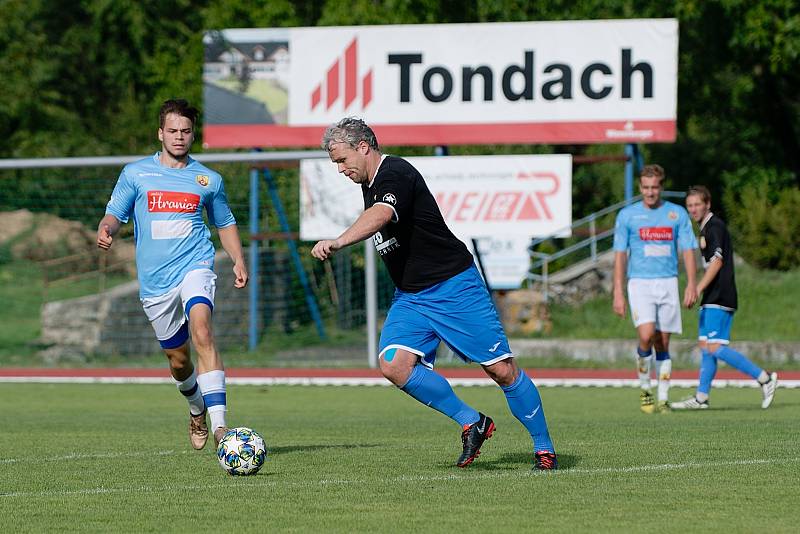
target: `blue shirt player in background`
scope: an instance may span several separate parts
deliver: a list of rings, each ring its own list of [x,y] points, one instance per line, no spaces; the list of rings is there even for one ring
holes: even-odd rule
[[[434,199],[420,173],[404,159],[382,154],[373,130],[360,119],[346,118],[328,128],[321,143],[341,173],[361,187],[364,200],[364,211],[353,224],[336,239],[319,241],[312,249],[312,255],[321,261],[329,258],[335,251],[371,237],[397,289],[381,333],[379,349],[380,369],[386,378],[417,401],[450,417],[462,427],[462,453],[455,465],[466,468],[478,455],[482,445],[496,429],[493,420],[465,403],[457,396],[446,379],[433,370],[438,345],[442,340],[462,359],[480,364],[484,370],[503,390],[512,413],[528,431],[533,441],[533,461],[535,470],[557,469],[557,459],[549,433],[539,392],[529,377],[516,365],[492,300],[467,248],[448,228]]]
[[[97,246],[108,251],[121,225],[133,217],[140,296],[144,310],[167,357],[178,388],[188,401],[190,412],[189,434],[192,447],[202,450],[208,438],[207,413],[215,440],[219,441],[225,430],[226,395],[224,367],[214,341],[211,319],[214,302],[216,276],[213,271],[215,250],[201,212],[205,209],[209,222],[217,227],[221,244],[232,260],[236,288],[243,288],[248,282],[248,275],[236,222],[228,205],[222,177],[189,156],[198,111],[185,100],[167,100],[160,108],[158,137],[162,144],[161,150],[152,156],[126,165],[121,172],[97,232]],[[197,371],[190,358],[189,333],[197,352]]]
[[[684,208],[661,198],[664,175],[663,167],[654,164],[645,166],[640,173],[641,201],[626,207],[619,212],[616,222],[613,248],[615,252],[614,270],[613,311],[621,317],[625,317],[624,279],[627,271],[627,291],[633,321],[638,333],[637,357],[640,386],[640,409],[645,413],[666,412],[670,410],[668,399],[671,370],[669,343],[671,333],[682,333],[682,328],[678,284],[678,256],[682,255],[687,277],[687,286],[684,292],[683,303],[688,309],[697,301],[694,252],[697,246],[688,214]],[[657,406],[652,396],[650,373],[653,346],[656,352]]]

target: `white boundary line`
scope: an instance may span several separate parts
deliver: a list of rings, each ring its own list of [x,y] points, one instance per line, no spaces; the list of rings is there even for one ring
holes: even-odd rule
[[[105,487],[86,488],[70,490],[57,490],[24,492],[5,492],[0,489],[0,499],[17,498],[28,498],[79,495],[184,492],[213,489],[241,489],[248,491],[260,487],[306,487],[348,485],[365,485],[372,484],[387,485],[397,483],[418,483],[422,482],[474,480],[480,479],[519,478],[535,476],[562,476],[636,473],[658,471],[675,471],[702,468],[719,468],[758,465],[785,465],[799,462],[800,458],[783,458],[715,461],[709,462],[692,462],[669,464],[648,464],[636,466],[587,469],[576,468],[551,471],[531,471],[528,467],[523,470],[437,475],[404,475],[395,477],[368,479],[337,479],[303,480],[289,479],[281,481],[255,481],[251,483],[242,478],[234,479],[227,483],[177,486],[173,485],[126,487],[111,488]]]
[[[273,385],[314,386],[388,386],[393,385],[382,377],[226,377],[226,383],[237,385],[254,385],[258,386]],[[0,383],[78,383],[89,384],[93,383],[108,384],[174,384],[173,380],[168,377],[118,377],[44,376],[0,376]],[[537,386],[554,387],[639,387],[639,379],[605,378],[533,378]],[[715,388],[733,387],[742,388],[755,388],[759,385],[752,379],[719,379],[712,382]],[[447,378],[452,386],[495,386],[494,382],[488,378]],[[696,387],[698,383],[697,379],[673,379],[670,384],[674,387]],[[779,380],[779,388],[800,388],[800,380]]]

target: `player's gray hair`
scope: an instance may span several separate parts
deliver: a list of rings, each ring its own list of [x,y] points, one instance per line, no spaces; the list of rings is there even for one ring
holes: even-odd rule
[[[341,143],[345,143],[355,149],[361,141],[366,142],[372,149],[379,151],[380,149],[375,135],[373,131],[363,120],[353,117],[346,117],[327,128],[322,138],[321,147],[325,150],[329,151],[332,144]]]

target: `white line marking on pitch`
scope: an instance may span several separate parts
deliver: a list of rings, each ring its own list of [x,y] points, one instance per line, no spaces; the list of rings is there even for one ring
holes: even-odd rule
[[[33,492],[3,492],[0,488],[0,498],[22,497],[26,498],[77,495],[149,493],[179,492],[214,489],[242,489],[249,490],[260,487],[276,487],[281,486],[296,487],[363,484],[375,483],[384,484],[410,482],[414,483],[433,481],[453,481],[498,478],[521,478],[529,476],[559,476],[616,473],[620,474],[653,471],[669,471],[696,468],[731,467],[768,464],[779,465],[800,462],[800,458],[777,458],[706,462],[693,462],[669,464],[655,464],[636,466],[587,469],[576,468],[545,472],[523,471],[508,471],[496,473],[456,474],[433,476],[420,475],[416,476],[406,475],[381,479],[325,479],[314,481],[299,481],[295,480],[248,483],[227,483],[177,486],[170,485],[110,488],[102,487],[71,490],[56,490]],[[236,480],[244,482],[245,478]]]
[[[94,459],[121,458],[152,456],[167,456],[175,454],[185,454],[190,451],[181,451],[176,453],[173,449],[165,451],[131,452],[126,453],[122,452],[114,453],[73,453],[59,456],[27,458],[12,458],[0,459],[0,464],[8,464],[29,462],[37,462],[35,463],[73,460]]]

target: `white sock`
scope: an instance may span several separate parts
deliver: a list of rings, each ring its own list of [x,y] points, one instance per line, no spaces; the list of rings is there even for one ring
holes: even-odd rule
[[[656,373],[658,380],[658,385],[657,387],[658,391],[657,395],[658,401],[667,401],[670,387],[670,378],[672,366],[672,362],[671,359],[665,359],[663,360],[656,360]]]
[[[766,371],[762,370],[760,374],[757,378],[757,380],[760,385],[764,385],[770,381],[770,376]]]
[[[217,428],[226,426],[225,418],[226,406],[225,372],[221,370],[214,370],[198,375],[197,380],[201,390],[210,421],[210,429],[212,433]]]
[[[190,409],[190,413],[193,415],[199,415],[205,410],[205,406],[201,389],[197,383],[197,374],[194,368],[191,374],[187,379],[181,381],[175,380],[177,387],[183,396],[187,399]]]
[[[709,395],[705,393],[698,392],[695,394],[696,400],[702,403],[703,402],[707,402],[709,398]]]
[[[652,359],[652,355],[645,357],[639,357],[637,353],[638,363],[638,376],[640,381],[640,385],[641,389],[645,390],[649,390],[651,387],[650,371]]]

